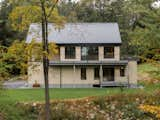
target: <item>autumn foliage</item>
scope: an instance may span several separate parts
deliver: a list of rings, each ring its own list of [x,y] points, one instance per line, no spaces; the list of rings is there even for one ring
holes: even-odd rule
[[[160,108],[158,106],[160,103],[159,98],[160,100],[160,91],[157,91],[152,94],[153,95],[149,94],[140,93],[134,94],[119,94],[108,96],[90,97],[78,99],[60,100],[52,100],[51,103],[51,108],[52,120],[125,120],[155,120],[157,116],[158,120],[159,118],[159,112]],[[45,120],[44,109],[44,103],[42,102],[32,102],[28,103],[27,102],[18,104],[22,107],[27,108],[27,110],[31,110],[32,109],[35,113],[39,113],[37,114],[39,120]],[[145,114],[147,113],[152,113],[150,114]],[[150,104],[151,106],[148,105]]]

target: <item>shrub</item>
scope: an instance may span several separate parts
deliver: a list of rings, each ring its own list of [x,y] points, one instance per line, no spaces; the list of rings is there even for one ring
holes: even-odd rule
[[[160,119],[160,106],[146,105],[141,105],[140,104],[139,109],[147,113],[150,113],[147,115],[150,115],[156,119],[156,118],[159,119]]]

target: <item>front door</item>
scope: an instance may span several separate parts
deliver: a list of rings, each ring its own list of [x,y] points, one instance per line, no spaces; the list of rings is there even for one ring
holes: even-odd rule
[[[105,82],[114,81],[114,68],[103,68],[103,81]]]

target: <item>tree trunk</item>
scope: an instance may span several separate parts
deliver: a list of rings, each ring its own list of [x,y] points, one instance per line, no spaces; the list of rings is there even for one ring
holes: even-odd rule
[[[49,82],[48,77],[49,61],[47,56],[46,55],[45,53],[43,56],[43,70],[44,74],[45,90],[45,113],[46,117],[45,115],[46,120],[50,120],[50,108],[49,93],[49,84],[48,80]],[[46,15],[47,17],[45,10],[44,4],[43,2],[41,3],[42,7],[41,5],[42,11],[42,35],[43,51],[47,52],[47,55],[49,51],[48,50],[48,23],[47,19]]]

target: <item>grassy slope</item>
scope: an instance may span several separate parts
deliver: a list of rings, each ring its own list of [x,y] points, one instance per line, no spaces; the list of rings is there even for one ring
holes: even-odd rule
[[[138,73],[143,75],[144,74],[148,74],[149,76],[150,77],[152,78],[150,79],[155,79],[160,80],[160,64],[158,65],[159,64],[155,65],[154,65],[150,63],[144,63],[146,64],[142,64],[138,66]]]

